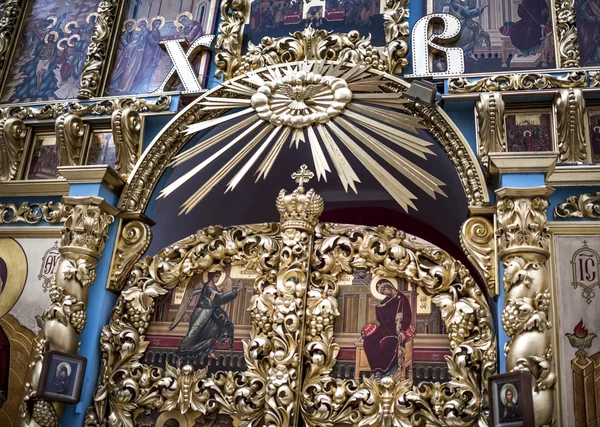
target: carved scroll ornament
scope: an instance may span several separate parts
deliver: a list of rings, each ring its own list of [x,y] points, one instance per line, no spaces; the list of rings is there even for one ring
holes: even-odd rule
[[[587,159],[587,150],[585,118],[586,110],[584,97],[581,89],[575,89],[571,88],[559,90],[554,99],[553,108],[556,120],[557,136],[559,156],[559,162],[586,163]]]
[[[600,192],[594,193],[585,193],[578,196],[568,196],[565,202],[559,204],[555,207],[554,214],[554,218],[559,218],[563,219],[572,218],[583,218],[593,220],[600,219]]]
[[[21,119],[8,117],[4,117],[0,122],[0,181],[8,181],[18,178],[19,167],[22,161],[27,132],[26,126]]]
[[[332,224],[320,224],[316,230],[315,248],[311,260],[313,270],[308,291],[306,342],[304,353],[306,364],[301,404],[303,418],[308,426],[333,426],[339,423],[392,426],[401,418],[413,425],[423,425],[423,420],[432,425],[470,426],[487,423],[487,377],[496,371],[496,354],[493,319],[484,296],[464,266],[441,250],[418,242],[412,237],[391,227],[361,227]],[[361,384],[354,380],[338,380],[330,376],[339,348],[333,340],[333,325],[339,314],[337,298],[339,291],[337,276],[357,268],[366,268],[374,275],[401,277],[413,285],[422,287],[435,296],[432,301],[439,307],[449,335],[452,355],[446,357],[452,379],[446,384],[428,382],[413,386],[409,380],[394,383],[390,376],[379,381],[367,379]]]
[[[85,130],[85,126],[80,116],[76,114],[66,114],[61,116],[57,119],[55,124],[58,152],[58,162],[59,166],[72,166],[81,164],[81,158],[84,140]]]
[[[7,224],[24,223],[32,225],[41,223],[43,221],[50,224],[56,224],[65,221],[69,212],[69,208],[60,202],[34,203],[23,202],[20,206],[13,203],[0,204],[0,224]]]
[[[558,65],[562,68],[576,67],[580,66],[580,59],[578,39],[576,24],[576,13],[575,8],[576,2],[573,0],[556,0],[553,8],[556,18],[556,27],[558,46]]]
[[[494,226],[487,218],[481,217],[471,217],[464,222],[460,232],[460,241],[462,247],[470,261],[476,266],[487,285],[489,295],[497,295],[496,284],[496,267],[495,244]]]
[[[3,15],[0,21],[0,80],[4,75],[8,67],[7,55],[10,52],[13,45],[17,30],[17,25],[24,11],[25,0],[9,0],[5,2]]]
[[[138,160],[142,150],[141,130],[142,128],[142,119],[139,113],[134,107],[126,105],[113,111],[111,123],[116,152],[116,162],[115,169],[125,181],[128,177]]]
[[[501,93],[487,92],[481,94],[475,106],[477,122],[478,140],[478,156],[485,167],[489,167],[489,152],[506,152],[506,133],[504,117],[504,103]]]
[[[587,73],[583,71],[575,71],[560,76],[556,76],[548,74],[532,73],[521,73],[498,75],[477,79],[463,77],[449,78],[449,89],[451,93],[464,93],[494,91],[505,91],[562,88],[587,87]]]

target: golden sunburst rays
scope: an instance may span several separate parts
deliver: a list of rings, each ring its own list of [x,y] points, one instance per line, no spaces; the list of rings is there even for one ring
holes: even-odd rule
[[[198,103],[203,110],[230,110],[229,114],[189,126],[186,133],[191,134],[226,124],[226,128],[176,156],[171,165],[178,166],[212,147],[224,145],[188,172],[162,190],[159,197],[166,197],[222,156],[228,156],[228,161],[183,204],[181,213],[188,213],[217,185],[241,164],[239,169],[227,184],[226,191],[232,191],[261,159],[255,172],[256,180],[266,179],[280,153],[286,145],[298,148],[303,144],[307,144],[311,153],[317,178],[325,180],[334,169],[347,193],[349,188],[358,193],[356,184],[361,182],[341,147],[353,155],[390,194],[405,211],[410,207],[417,210],[415,202],[418,197],[380,164],[384,161],[432,198],[441,195],[447,197],[441,188],[445,184],[382,141],[387,141],[423,159],[436,154],[429,148],[434,144],[419,135],[420,119],[409,114],[404,105],[408,102],[401,93],[390,93],[383,90],[386,83],[384,76],[370,72],[369,68],[356,65],[347,69],[344,65],[318,61],[268,68],[246,74],[237,79],[223,83],[225,93],[223,97],[207,96]]]

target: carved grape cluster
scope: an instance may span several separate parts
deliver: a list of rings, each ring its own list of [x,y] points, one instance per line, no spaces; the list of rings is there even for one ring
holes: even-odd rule
[[[321,315],[315,316],[310,316],[307,329],[306,336],[307,341],[311,341],[315,339],[322,334],[325,329],[329,326],[334,324],[334,316],[331,314],[325,314]]]
[[[449,335],[451,348],[456,348],[466,340],[471,334],[475,325],[475,315],[472,313],[463,313],[463,316],[459,322],[452,322],[447,324],[447,330]]]
[[[49,427],[58,427],[59,425],[58,419],[53,405],[49,402],[41,400],[37,400],[34,405],[33,410],[33,418],[40,426]]]
[[[62,298],[64,293],[64,288],[57,286],[53,277],[52,282],[52,283],[49,290],[49,294],[50,300],[54,303],[60,302]]]
[[[520,311],[514,300],[509,300],[504,309],[502,313],[502,319],[501,317],[503,327],[509,337],[513,337],[518,333],[521,323],[519,319]]]
[[[85,310],[78,310],[73,312],[72,312],[70,316],[70,323],[72,327],[76,330],[79,335],[83,330],[86,324],[87,316]]]
[[[136,308],[134,303],[131,301],[126,301],[126,308],[133,327],[137,329],[138,333],[143,335],[148,327],[151,314],[154,310],[153,309],[154,303],[152,303],[152,308],[149,310],[144,312]]]

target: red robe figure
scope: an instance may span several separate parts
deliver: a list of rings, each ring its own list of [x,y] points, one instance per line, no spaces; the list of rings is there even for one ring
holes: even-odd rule
[[[363,328],[364,348],[371,370],[376,378],[381,378],[392,375],[396,372],[404,360],[405,342],[414,335],[414,328],[411,324],[412,320],[412,313],[409,300],[393,286],[389,280],[383,279],[377,283],[377,291],[386,297],[376,304],[376,318],[379,325],[368,324]]]
[[[528,56],[537,53],[540,49],[545,36],[551,32],[552,28],[550,21],[550,10],[546,0],[524,0],[518,5],[517,12],[520,20],[514,23],[508,22],[500,28],[500,32],[504,35],[510,36],[511,42],[521,56]]]

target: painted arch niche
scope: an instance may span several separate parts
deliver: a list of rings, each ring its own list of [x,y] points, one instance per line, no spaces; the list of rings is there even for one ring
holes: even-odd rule
[[[118,419],[125,425],[224,426],[258,424],[277,419],[273,425],[287,425],[283,416],[291,411],[285,404],[296,400],[287,393],[296,390],[301,394],[297,410],[307,425],[378,424],[393,419],[411,424],[423,418],[442,424],[469,426],[486,421],[487,377],[496,370],[496,350],[492,316],[486,298],[465,267],[442,249],[392,227],[372,227],[320,223],[313,234],[276,223],[264,223],[259,225],[205,228],[137,264],[117,302],[103,336],[103,366],[94,406],[88,414],[89,420]],[[222,287],[235,270],[247,275],[252,296],[246,300],[251,326],[241,338],[241,349],[215,350],[217,358],[186,358],[179,365],[170,355],[181,348],[151,334],[159,325],[165,303],[181,299],[181,286],[198,279],[206,281],[216,272],[226,272]],[[396,357],[403,365],[377,376],[369,338],[387,326],[394,326]],[[442,363],[431,372],[433,378],[419,379],[418,359],[436,341]],[[372,323],[367,309],[352,310],[354,295],[372,296],[379,325]],[[432,313],[440,319],[440,331],[426,331],[422,324]],[[300,283],[308,284],[302,305],[292,290]],[[301,307],[306,307],[304,328],[281,328],[298,323]],[[378,312],[392,306],[392,320]],[[353,318],[363,315],[366,324],[360,326]],[[173,329],[182,341],[186,335]],[[224,308],[227,317],[236,315]],[[346,355],[355,353],[353,363]],[[429,314],[422,316],[429,305]]]

